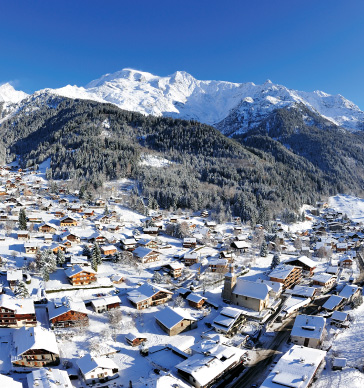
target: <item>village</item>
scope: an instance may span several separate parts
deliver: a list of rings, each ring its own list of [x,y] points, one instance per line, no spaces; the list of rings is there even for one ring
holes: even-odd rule
[[[278,219],[270,226],[244,224],[238,217],[218,224],[204,208],[198,213],[147,209],[143,215],[128,207],[128,198],[133,182],[123,181],[113,182],[106,195],[90,200],[80,199],[79,191],[70,191],[63,182],[49,183],[44,170],[23,170],[14,165],[0,168],[0,252],[1,262],[0,285],[0,386],[9,388],[154,387],[327,387],[335,380],[364,382],[362,350],[364,340],[359,333],[363,313],[362,283],[364,279],[363,249],[364,227],[362,223],[349,218],[345,212],[330,207],[330,201],[303,207],[301,221],[288,225]]]

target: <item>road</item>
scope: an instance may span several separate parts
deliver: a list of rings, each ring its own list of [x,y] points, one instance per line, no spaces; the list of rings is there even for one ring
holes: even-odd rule
[[[266,344],[266,348],[257,349],[257,356],[254,363],[242,373],[239,379],[230,385],[231,388],[248,388],[255,384],[260,385],[268,375],[270,371],[269,367],[277,354],[282,355],[282,353],[279,349],[289,340],[290,335],[296,315],[293,315],[283,323],[270,343]],[[321,305],[326,301],[328,297],[322,297],[324,298],[317,299],[303,310],[302,313],[312,315],[316,313]]]

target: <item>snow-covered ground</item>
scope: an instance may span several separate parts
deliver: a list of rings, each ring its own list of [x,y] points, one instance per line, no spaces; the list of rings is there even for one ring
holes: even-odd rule
[[[352,221],[360,223],[360,222],[364,222],[364,199],[349,195],[338,194],[338,195],[329,198],[328,203],[330,207],[347,215]]]

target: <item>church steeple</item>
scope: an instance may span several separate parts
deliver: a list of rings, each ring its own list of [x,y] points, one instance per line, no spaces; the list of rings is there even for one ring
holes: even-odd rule
[[[223,287],[222,295],[222,299],[230,302],[231,300],[231,296],[232,292],[237,280],[237,277],[234,271],[234,267],[232,262],[230,265],[229,272],[225,274],[224,289]]]

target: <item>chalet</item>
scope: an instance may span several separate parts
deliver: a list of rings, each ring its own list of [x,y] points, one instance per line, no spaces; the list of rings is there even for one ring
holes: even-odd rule
[[[80,204],[75,204],[71,205],[66,209],[72,212],[73,213],[83,213],[84,209],[82,205]]]
[[[30,236],[30,235],[29,231],[25,230],[20,230],[18,231],[17,232],[17,239],[20,240],[29,240]]]
[[[147,263],[152,262],[159,260],[159,253],[148,248],[138,247],[133,251],[133,257],[143,263]]]
[[[81,217],[86,218],[88,218],[94,216],[94,210],[92,209],[84,209],[83,216]]]
[[[94,221],[102,224],[110,224],[112,220],[110,215],[102,214],[97,216],[94,219]]]
[[[259,388],[272,388],[274,387],[281,388],[285,387],[308,388],[313,381],[317,371],[323,363],[326,355],[326,351],[294,345],[291,349],[286,352],[278,361],[267,377]]]
[[[200,258],[200,254],[197,252],[187,252],[189,253],[185,253],[183,257],[184,258],[184,262],[185,266],[190,266],[199,262]]]
[[[350,302],[359,297],[362,291],[363,290],[359,287],[355,285],[345,285],[345,286],[339,294],[339,296],[345,298],[347,302]]]
[[[302,273],[302,268],[296,266],[286,265],[281,265],[283,266],[276,267],[269,275],[270,280],[273,281],[278,282],[283,284],[283,289],[291,288],[292,287],[296,284],[300,282]]]
[[[43,220],[41,216],[37,214],[28,214],[27,217],[27,221],[31,223],[42,223],[43,221]]]
[[[15,270],[8,270],[6,274],[7,274],[7,280],[9,284],[10,288],[14,288],[17,284],[18,282],[23,280],[23,274],[21,269]]]
[[[317,288],[303,285],[295,285],[292,289],[288,289],[285,293],[294,297],[298,297],[314,299],[317,293]]]
[[[88,317],[88,312],[83,301],[76,302],[67,297],[63,297],[62,299],[58,298],[53,301],[53,303],[49,303],[47,308],[48,310],[50,324],[52,328],[61,328],[75,326],[83,326],[88,325],[89,318]]]
[[[93,357],[89,354],[87,354],[78,360],[77,359],[77,364],[84,380],[86,384],[104,383],[110,380],[118,377],[119,368],[112,359],[105,357]]]
[[[296,258],[292,258],[286,261],[285,264],[287,264],[302,268],[302,272],[303,274],[307,274],[308,276],[312,276],[317,266],[316,262],[315,262],[311,259],[305,256],[303,256]]]
[[[59,236],[60,240],[63,244],[66,244],[67,241],[71,243],[72,244],[79,244],[81,240],[80,237],[75,234],[68,231],[66,231]]]
[[[337,276],[326,273],[320,273],[315,275],[314,275],[312,279],[312,284],[318,286],[320,286],[328,290],[329,289],[330,289],[336,284],[337,280]]]
[[[65,217],[65,212],[61,210],[58,210],[54,212],[54,214],[56,218],[60,218]]]
[[[125,339],[128,344],[134,347],[139,345],[147,341],[147,338],[141,335],[136,335],[132,333],[129,333],[125,335]]]
[[[65,226],[77,226],[78,223],[76,219],[70,216],[66,216],[60,220],[60,226],[64,227]]]
[[[120,240],[121,246],[123,250],[132,251],[135,249],[137,242],[134,237],[128,237]]]
[[[354,260],[352,257],[348,256],[343,256],[339,261],[339,266],[342,268],[351,268],[353,266]]]
[[[11,357],[11,361],[14,366],[33,367],[41,367],[58,365],[60,361],[58,348],[55,335],[54,333],[39,326],[27,328],[23,327],[13,331]]]
[[[231,307],[224,307],[220,312],[218,316],[213,320],[212,326],[217,333],[220,333],[226,335],[235,332],[243,325],[246,320],[243,310]]]
[[[112,310],[112,309],[119,308],[121,305],[121,301],[119,297],[117,296],[106,296],[108,297],[99,298],[91,300],[91,303],[92,307],[96,313],[100,313]]]
[[[230,263],[232,262],[233,258],[233,253],[230,249],[229,251],[221,251],[219,255],[219,256],[221,259],[225,259]]]
[[[251,246],[251,244],[250,243],[245,241],[236,240],[231,243],[231,247],[238,250],[241,253],[245,253]]]
[[[138,240],[137,245],[142,247],[152,249],[156,249],[158,248],[158,244],[157,243],[154,239],[142,238]]]
[[[156,285],[152,285],[145,283],[136,289],[129,292],[127,297],[134,307],[136,307],[138,310],[157,305],[166,303],[168,301],[172,298],[173,293]]]
[[[106,205],[106,201],[103,199],[101,198],[99,198],[95,200],[95,206],[102,207],[104,207]]]
[[[195,248],[197,244],[196,238],[184,238],[183,241],[183,247],[186,248]]]
[[[196,308],[198,309],[202,308],[206,300],[206,298],[194,293],[192,293],[188,295],[186,299],[188,302],[190,307]]]
[[[78,265],[76,265],[71,268],[65,271],[65,273],[69,280],[72,285],[87,285],[96,282],[96,273],[92,269],[88,268],[87,269]]]
[[[291,340],[294,344],[301,345],[312,348],[318,348],[321,344],[324,338],[325,332],[326,319],[322,316],[298,315],[295,320],[291,333]]]
[[[172,262],[165,265],[164,268],[173,278],[177,278],[181,276],[182,275],[182,271],[184,267],[184,265],[180,263],[176,262]]]
[[[337,295],[331,295],[325,302],[322,306],[323,309],[330,312],[336,310],[340,309],[344,304],[345,303],[345,299]]]
[[[212,273],[213,272],[222,273],[226,273],[228,270],[228,261],[225,259],[211,259],[209,262],[209,267]]]
[[[345,242],[341,243],[337,243],[336,246],[336,251],[339,252],[347,252],[348,248],[348,244]]]
[[[101,251],[102,254],[106,256],[113,255],[117,253],[117,248],[113,245],[109,245],[105,246],[102,246],[100,247]]]
[[[184,361],[175,366],[180,376],[193,386],[197,388],[205,388],[210,387],[226,374],[241,363],[245,351],[236,347],[231,347],[226,345],[213,343],[210,347],[204,347],[205,351],[203,352],[198,352],[189,357]]]
[[[103,235],[99,233],[94,234],[91,238],[90,237],[88,241],[93,243],[104,244],[106,241],[106,237]]]
[[[149,227],[143,228],[143,233],[146,234],[154,236],[157,236],[159,233],[159,227],[155,226],[151,226]]]
[[[53,241],[53,235],[51,234],[44,234],[43,237],[45,243],[49,243]]]
[[[350,324],[349,319],[349,315],[347,312],[339,311],[334,311],[331,317],[331,321],[330,324],[340,328],[345,328],[349,327]]]
[[[176,335],[182,332],[188,331],[193,329],[197,327],[197,320],[193,317],[185,310],[181,308],[174,308],[166,307],[158,312],[155,316],[157,324],[170,336]]]
[[[112,283],[116,284],[120,284],[124,282],[125,280],[125,279],[122,275],[118,274],[115,274],[111,276],[111,279]]]
[[[72,388],[72,384],[68,375],[67,371],[57,369],[45,368],[40,368],[42,369],[32,371],[32,372],[27,374],[27,378],[28,388]]]
[[[0,327],[13,327],[15,328],[23,326],[37,326],[37,321],[34,306],[33,300],[29,298],[20,299],[14,298],[6,294],[0,294]]]
[[[44,223],[40,225],[39,224],[38,230],[39,232],[46,233],[56,233],[57,229],[57,226],[50,223]]]

